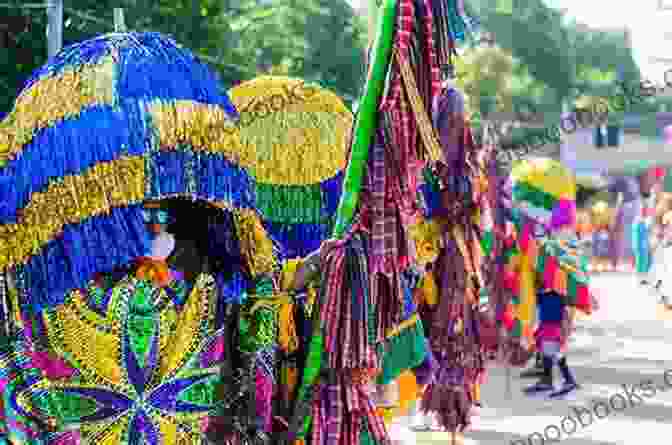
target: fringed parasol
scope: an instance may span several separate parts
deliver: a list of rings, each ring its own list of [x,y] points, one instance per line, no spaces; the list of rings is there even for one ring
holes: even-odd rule
[[[13,109],[0,124],[0,270],[15,268],[33,311],[57,304],[70,289],[82,287],[95,273],[109,271],[142,255],[145,231],[141,206],[144,201],[183,196],[204,200],[232,211],[246,232],[247,255],[256,273],[263,273],[274,268],[275,254],[273,246],[263,227],[256,208],[253,170],[257,165],[237,136],[235,122],[239,115],[213,73],[192,54],[169,39],[156,33],[128,33],[107,35],[68,47],[35,72],[18,98]]]
[[[513,186],[513,198],[517,205],[527,217],[539,223],[546,224],[550,223],[553,207],[562,199],[576,201],[576,185],[573,173],[558,161],[546,158],[535,158],[521,161],[513,167],[511,175]]]
[[[340,194],[346,161],[346,148],[353,121],[353,115],[337,95],[318,86],[307,84],[301,80],[282,77],[265,76],[240,84],[231,90],[230,95],[240,114],[239,124],[236,129],[240,142],[252,165],[249,170],[256,181],[256,204],[270,233],[281,245],[288,257],[303,257],[317,249],[322,241],[329,236]]]

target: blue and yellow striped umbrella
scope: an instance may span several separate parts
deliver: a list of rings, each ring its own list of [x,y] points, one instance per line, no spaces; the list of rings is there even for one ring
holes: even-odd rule
[[[59,303],[68,290],[82,286],[97,272],[109,271],[143,254],[145,230],[141,210],[142,202],[176,196],[188,196],[231,209],[245,227],[261,238],[248,240],[256,255],[275,256],[272,250],[258,248],[272,245],[262,225],[256,202],[255,175],[258,158],[241,140],[237,132],[238,113],[214,73],[187,51],[171,40],[154,33],[109,34],[66,48],[33,75],[17,99],[13,109],[0,123],[0,270],[15,267],[20,286],[27,287],[31,307],[36,310]],[[257,259],[257,272],[271,265],[272,259]]]

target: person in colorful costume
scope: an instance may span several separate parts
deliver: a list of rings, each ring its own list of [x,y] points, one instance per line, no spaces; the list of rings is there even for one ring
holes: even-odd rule
[[[656,236],[656,243],[653,256],[653,263],[650,273],[650,280],[659,296],[660,300],[668,309],[672,308],[672,301],[669,300],[672,294],[670,274],[672,265],[672,199],[668,196],[660,200],[656,209],[656,220],[658,228]]]
[[[598,272],[606,271],[610,263],[611,235],[611,229],[613,225],[611,211],[603,201],[594,205],[591,211],[591,226],[593,227],[591,269]]]
[[[635,176],[617,177],[609,186],[609,190],[620,194],[620,202],[616,226],[618,231],[614,257],[624,254],[627,248],[632,254],[636,274],[642,285],[648,285],[647,275],[651,266],[651,243],[650,236],[656,204],[656,190],[661,184],[665,175],[665,170],[658,168],[651,168],[639,169]]]
[[[275,219],[272,205],[259,206],[257,183],[274,193],[274,180],[239,122],[250,123],[250,116],[236,109],[212,72],[192,55],[167,38],[151,32],[107,35],[65,49],[32,77],[10,113],[0,125],[0,266],[3,339],[12,339],[0,350],[1,438],[17,443],[54,444],[89,442],[120,444],[194,444],[208,437],[219,441],[266,443],[292,412],[272,405],[272,395],[282,391],[275,377],[285,350],[292,348],[296,336],[289,335],[297,326],[291,314],[303,310],[295,290],[319,264],[317,253],[302,265],[282,259],[314,252],[325,237],[319,223],[303,232],[318,234],[295,245],[291,256],[286,243],[273,241],[269,231],[291,230]],[[322,102],[323,117],[331,135],[347,132],[347,110],[338,114]],[[324,101],[319,89],[293,89],[283,95],[295,107],[303,100]],[[319,173],[340,171],[339,157],[329,157],[337,165],[314,169],[306,185],[321,187]],[[317,212],[329,219],[336,208],[325,203]],[[305,132],[320,140],[322,133],[313,128]],[[298,360],[294,373],[305,365]]]
[[[641,212],[641,198],[639,182],[636,178],[626,177],[616,177],[608,187],[610,192],[619,194],[619,202],[614,231],[614,239],[612,244],[613,250],[612,257],[613,267],[620,269],[624,268],[632,262],[636,262],[633,237],[633,228],[637,217]]]
[[[513,365],[524,365],[527,361],[525,352],[536,353],[536,365],[525,377],[541,376],[547,379],[549,361],[541,345],[547,340],[546,333],[558,334],[555,322],[559,319],[565,323],[561,332],[568,332],[567,322],[572,320],[565,317],[565,308],[576,309],[589,314],[594,307],[589,288],[587,269],[587,260],[580,250],[575,232],[575,185],[571,174],[565,167],[549,159],[540,158],[522,161],[515,167],[511,176],[512,198],[509,216],[515,227],[515,238],[506,254],[509,259],[503,282],[513,295],[509,308],[500,315],[502,321],[508,328],[511,336],[523,353],[521,357],[511,356]],[[542,294],[544,306],[538,305],[537,294]],[[566,345],[567,339],[565,334],[560,340],[560,345]],[[533,329],[536,322],[540,322],[538,331]]]
[[[665,177],[665,170],[661,168],[649,168],[644,174],[640,175],[639,180],[643,198],[641,213],[636,220],[636,226],[635,226],[637,245],[640,246],[636,271],[641,279],[641,283],[645,285],[651,284],[648,280],[648,275],[653,263],[653,256],[652,235],[659,192]]]
[[[547,281],[538,287],[537,298],[537,303],[539,310],[539,320],[535,335],[537,351],[541,351],[543,366],[543,375],[538,383],[525,389],[526,394],[532,394],[540,392],[551,392],[551,398],[561,397],[578,388],[575,378],[568,366],[565,354],[568,342],[568,336],[573,328],[574,314],[566,304],[566,296],[553,289]],[[575,232],[575,209],[573,201],[561,199],[554,208],[550,226],[550,235],[554,240],[542,241],[542,248],[551,251],[546,254],[559,256],[562,266],[576,273],[580,273],[581,265],[576,262],[581,260],[581,254],[577,252],[579,248]],[[556,364],[559,368],[564,380],[563,386],[556,391],[553,384],[553,369]]]

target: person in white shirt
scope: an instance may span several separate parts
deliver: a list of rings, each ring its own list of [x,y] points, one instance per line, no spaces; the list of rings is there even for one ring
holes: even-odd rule
[[[650,278],[660,299],[659,301],[672,309],[672,303],[669,301],[672,296],[672,277],[669,276],[672,271],[672,200],[666,200],[660,204],[658,209],[660,224],[660,229],[657,237],[658,241],[653,256],[653,262],[650,273]]]

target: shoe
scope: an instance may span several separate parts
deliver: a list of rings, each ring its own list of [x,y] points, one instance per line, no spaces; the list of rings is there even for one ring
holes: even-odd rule
[[[641,286],[648,286],[650,284],[649,281],[645,280],[642,280],[640,283]]]
[[[536,378],[540,378],[543,376],[544,372],[543,368],[540,368],[534,367],[521,372],[519,378],[523,379]]]
[[[663,283],[662,284],[662,280],[658,280],[654,287],[655,289],[655,290],[659,291]]]
[[[579,384],[566,382],[562,386],[561,388],[557,390],[552,392],[549,397],[553,399],[561,398],[573,392],[579,388]]]
[[[535,384],[527,387],[523,390],[524,394],[532,396],[542,393],[552,392],[555,388],[552,384],[543,382],[539,382]]]

